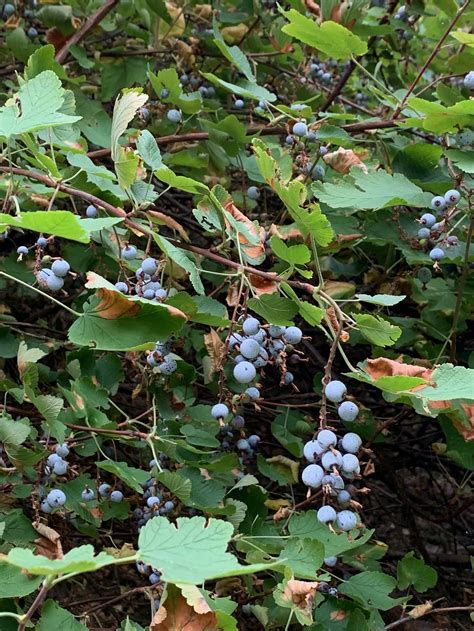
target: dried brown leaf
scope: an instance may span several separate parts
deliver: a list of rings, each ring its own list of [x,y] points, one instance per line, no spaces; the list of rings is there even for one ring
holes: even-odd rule
[[[336,151],[327,154],[323,157],[323,161],[336,171],[345,174],[349,172],[352,167],[357,167],[362,169],[364,173],[368,173],[367,167],[356,153],[350,149],[348,150],[341,147]]]
[[[224,209],[228,212],[238,221],[246,224],[248,231],[253,235],[259,237],[259,242],[255,245],[250,243],[243,234],[239,233],[238,238],[241,245],[242,249],[249,258],[253,259],[257,259],[265,254],[265,231],[263,227],[258,226],[244,215],[234,204],[231,200],[224,205]]]
[[[179,593],[171,599],[167,599],[164,606],[161,606],[152,619],[150,626],[150,631],[215,631],[222,630],[222,626],[218,625],[216,614],[211,611],[204,614],[199,613],[192,607],[188,603],[184,597]]]
[[[283,599],[294,604],[306,615],[311,616],[314,598],[319,584],[318,582],[301,581],[294,579],[290,579],[286,585],[283,594]]]
[[[433,605],[431,601],[428,601],[424,603],[419,605],[408,611],[408,615],[412,618],[416,619],[421,617],[427,614],[433,609]]]
[[[148,214],[158,219],[160,223],[165,225],[171,229],[176,231],[186,242],[190,242],[189,236],[184,227],[171,217],[159,211],[148,210]]]
[[[36,548],[36,554],[42,555],[52,560],[60,559],[64,556],[60,539],[60,534],[52,528],[40,522],[35,522],[31,525],[42,536],[34,541]]]
[[[275,293],[278,289],[278,282],[253,274],[249,274],[248,278],[253,288],[256,295],[260,296],[264,294],[271,294]],[[275,279],[277,276],[275,273]]]
[[[223,347],[224,349],[224,343],[214,329],[211,329],[210,332],[204,335],[204,341],[206,349],[211,360],[211,374],[219,371],[221,366]]]

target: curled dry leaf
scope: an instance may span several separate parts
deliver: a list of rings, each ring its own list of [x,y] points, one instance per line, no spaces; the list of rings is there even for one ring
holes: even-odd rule
[[[326,154],[323,158],[324,162],[336,171],[344,174],[348,173],[352,167],[357,167],[362,169],[364,173],[368,173],[367,167],[353,150],[347,150],[341,147],[337,151]]]
[[[255,245],[250,243],[243,234],[239,233],[238,237],[243,251],[249,259],[258,260],[265,256],[265,231],[263,227],[259,227],[249,219],[236,207],[231,200],[224,205],[224,209],[228,212],[239,222],[244,223],[251,234],[259,237],[259,242]]]
[[[285,240],[292,238],[302,237],[300,230],[296,226],[296,224],[291,224],[287,226],[279,226],[275,224],[272,224],[269,230],[269,236],[277,235],[280,239]]]
[[[175,41],[174,45],[177,50],[178,57],[184,62],[185,67],[194,67],[196,60],[193,50],[192,46],[179,39]]]
[[[320,15],[320,8],[318,4],[312,0],[304,0],[304,4],[308,10],[310,12],[319,17]]]
[[[218,625],[216,614],[212,611],[202,614],[191,607],[181,593],[180,593],[165,601],[165,605],[162,605],[155,614],[150,625],[150,631],[215,631],[222,630],[222,626]]]
[[[271,294],[275,293],[278,289],[278,283],[275,281],[252,274],[249,274],[248,278],[257,296],[260,296],[264,294]],[[275,273],[275,279],[278,276]]]
[[[412,618],[419,618],[425,615],[430,612],[433,608],[433,605],[431,601],[428,601],[424,603],[417,606],[416,606],[408,612],[408,615]]]
[[[397,360],[393,360],[382,357],[378,357],[380,358],[367,360],[366,371],[374,381],[385,376],[395,376],[400,375],[418,377],[425,379],[426,381],[430,381],[433,370],[421,365],[407,364]]]
[[[232,26],[225,27],[220,30],[225,40],[231,43],[236,42],[240,40],[247,34],[249,27],[245,23],[242,23]]]
[[[219,371],[221,367],[224,343],[219,336],[215,330],[211,329],[209,333],[204,335],[204,341],[206,349],[211,360],[211,364],[210,373],[211,375]]]
[[[152,221],[154,217],[158,220],[158,223],[163,224],[179,233],[179,234],[183,239],[184,241],[189,242],[190,240],[188,234],[181,224],[171,217],[159,211],[148,210],[148,214],[152,216]]]
[[[196,15],[203,19],[209,19],[212,15],[213,9],[211,4],[198,4],[194,6],[194,11]]]
[[[186,25],[183,7],[178,6],[172,2],[166,1],[165,4],[167,12],[171,19],[171,23],[166,22],[160,18],[158,19],[157,36],[157,40],[162,42],[174,36],[180,36],[184,33]]]
[[[294,604],[306,615],[311,616],[314,598],[319,584],[318,582],[300,581],[301,580],[289,579],[286,585],[283,594],[283,599]]]
[[[34,522],[32,525],[37,532],[42,536],[34,541],[36,548],[35,550],[36,554],[45,556],[51,560],[60,559],[64,556],[59,533],[52,528],[40,522]]]

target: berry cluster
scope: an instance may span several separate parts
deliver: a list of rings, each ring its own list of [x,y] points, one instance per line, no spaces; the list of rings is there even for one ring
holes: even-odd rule
[[[52,258],[43,256],[45,248],[49,245],[49,240],[41,235],[37,240],[35,245],[36,257],[35,273],[36,279],[39,285],[53,292],[59,291],[63,288],[65,279],[71,271],[70,265],[64,258]],[[22,260],[29,252],[29,247],[22,245],[17,248],[18,260]],[[46,261],[51,262],[51,267],[41,267]]]
[[[147,257],[142,261],[141,266],[135,271],[135,282],[130,279],[126,281],[116,281],[115,288],[122,293],[127,294],[132,294],[134,293],[138,296],[147,300],[162,302],[168,297],[168,291],[162,287],[161,283],[158,279],[158,261],[151,257]],[[138,253],[136,247],[127,243],[121,250],[121,258],[127,261],[132,261],[136,259]]]
[[[214,418],[222,423],[219,431],[222,441],[222,448],[227,451],[231,446],[230,441],[235,440],[234,432],[237,431],[239,438],[237,438],[235,445],[238,451],[243,452],[250,457],[254,456],[256,452],[261,439],[257,434],[253,434],[245,438],[245,418],[240,414],[235,415],[229,423],[224,423],[224,421],[229,414],[228,406],[222,403],[218,403],[212,407],[211,414]],[[257,390],[258,396],[255,398],[259,398],[260,394],[256,388],[248,388],[246,393],[250,390]],[[242,465],[243,463],[243,458],[239,458]],[[256,394],[252,392],[249,394]]]
[[[147,357],[147,362],[150,367],[156,368],[158,372],[164,375],[168,375],[174,373],[177,368],[177,362],[171,353],[171,344],[169,340],[165,342],[157,342],[153,351],[148,352]]]
[[[58,476],[62,476],[66,475],[69,466],[66,459],[69,454],[69,449],[68,444],[64,443],[56,446],[54,452],[48,456],[44,472],[46,483]],[[61,489],[53,489],[45,496],[45,491],[40,488],[40,494],[43,498],[40,504],[40,508],[43,513],[49,514],[55,509],[64,505],[66,501],[66,495]]]
[[[257,377],[257,370],[266,367],[269,363],[277,366],[281,372],[281,385],[290,385],[294,379],[293,374],[286,369],[286,356],[289,351],[296,352],[293,348],[301,342],[303,335],[301,329],[294,325],[289,327],[273,325],[264,328],[256,317],[247,317],[242,323],[242,333],[237,332],[231,333],[228,339],[228,348],[237,353],[234,357],[235,365],[233,371],[234,378],[238,383],[245,384],[252,382]]]
[[[456,189],[451,189],[446,192],[444,196],[435,196],[431,201],[431,208],[439,215],[439,219],[433,214],[428,212],[423,214],[418,221],[423,225],[418,231],[417,236],[423,244],[428,243],[430,247],[429,254],[431,260],[437,264],[445,255],[445,251],[444,247],[457,245],[459,239],[454,235],[448,235],[448,222],[453,210],[461,197],[460,193]]]
[[[357,527],[359,522],[358,514],[350,509],[359,505],[352,499],[357,489],[350,483],[360,476],[360,463],[357,455],[362,445],[362,440],[358,434],[350,431],[339,439],[334,431],[324,428],[319,431],[315,437],[304,445],[304,455],[309,464],[302,471],[302,482],[311,489],[322,489],[323,504],[317,512],[317,518],[320,523],[328,524],[331,529],[334,522],[341,531],[349,531]],[[355,421],[359,412],[358,406],[354,403],[345,399],[347,392],[347,388],[341,381],[332,380],[325,387],[325,396],[327,400],[338,405],[337,411],[341,420],[350,423]],[[326,565],[333,567],[338,559],[332,557],[325,560]]]

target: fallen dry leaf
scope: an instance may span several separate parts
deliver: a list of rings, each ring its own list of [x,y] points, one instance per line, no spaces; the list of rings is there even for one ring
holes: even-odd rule
[[[63,558],[64,555],[60,539],[60,534],[52,528],[40,522],[34,522],[32,525],[37,532],[42,536],[34,541],[36,548],[36,554],[42,555],[52,560]]]
[[[249,274],[248,278],[253,288],[256,295],[260,296],[264,294],[271,294],[275,293],[278,289],[278,282],[265,278],[263,278],[254,274]],[[277,276],[275,273],[275,280]]]
[[[414,607],[414,608],[409,611],[408,610],[408,615],[412,618],[419,618],[425,615],[430,612],[433,608],[432,601],[428,601],[424,603]]]
[[[353,150],[347,150],[341,147],[337,151],[326,154],[322,159],[337,172],[345,174],[349,172],[352,167],[357,167],[362,169],[364,173],[368,173],[367,167]]]
[[[166,601],[155,614],[150,625],[150,631],[213,631],[222,630],[222,626],[218,625],[216,614],[212,612],[201,614],[188,604],[185,598],[179,593]]]
[[[311,616],[314,598],[319,584],[318,582],[300,581],[301,580],[289,579],[286,585],[283,594],[283,598],[289,602],[291,602],[296,605],[306,615]]]

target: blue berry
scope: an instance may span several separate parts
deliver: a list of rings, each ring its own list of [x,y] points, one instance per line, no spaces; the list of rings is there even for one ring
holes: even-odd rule
[[[330,505],[326,505],[320,507],[317,512],[317,518],[320,523],[328,523],[334,521],[336,518],[336,511]]]
[[[224,404],[220,403],[213,405],[211,412],[212,417],[216,419],[224,418],[229,414],[229,410],[227,406]]]
[[[286,145],[291,146],[295,143],[295,140],[292,135],[288,135],[287,137],[286,135],[285,143]]]
[[[257,187],[255,186],[249,186],[247,190],[247,195],[250,199],[255,200],[259,199],[260,195],[260,193]]]
[[[70,270],[70,265],[66,260],[62,259],[58,259],[53,262],[51,268],[52,272],[58,277],[66,277]]]
[[[289,326],[291,327],[287,327],[284,333],[284,338],[290,345],[295,345],[300,343],[303,335],[302,331],[299,327],[293,326]]]
[[[142,262],[141,267],[144,273],[151,275],[155,274],[155,273],[157,269],[157,262],[154,258],[150,257],[148,257]]]
[[[33,27],[29,27],[27,31],[27,36],[32,39],[33,39],[38,36],[38,32],[36,28]]]
[[[440,196],[435,196],[431,201],[431,207],[435,210],[442,210],[444,209],[446,205],[446,201],[444,197]]]
[[[286,331],[286,327],[282,326],[274,325],[270,325],[269,330],[268,329],[269,335],[273,338],[278,338],[282,337],[285,333]]]
[[[362,439],[357,434],[350,432],[343,437],[341,441],[341,446],[344,451],[348,453],[352,453],[354,454],[358,452],[362,444]]]
[[[177,123],[181,122],[182,116],[181,118],[181,114],[178,110],[174,109],[170,109],[167,113],[167,119],[171,122],[178,124]]]
[[[110,485],[106,483],[102,483],[98,488],[99,495],[102,497],[107,497],[110,493],[111,487]]]
[[[342,464],[342,455],[339,451],[334,449],[335,450],[325,452],[322,456],[321,461],[322,466],[328,471],[330,471],[335,467],[340,467]]]
[[[180,77],[179,79],[182,86],[186,85],[189,81],[189,78],[187,74],[183,73]]]
[[[252,400],[256,400],[260,398],[260,392],[257,388],[253,387],[250,387],[245,390],[245,394]]]
[[[52,468],[53,468],[55,463],[60,460],[61,460],[61,455],[60,457],[57,453],[53,453],[49,455],[47,459],[47,465]]]
[[[163,508],[167,511],[165,512],[169,512],[173,510],[174,510],[174,502],[169,500],[170,501],[166,501]]]
[[[429,228],[424,227],[419,229],[417,235],[419,239],[425,239],[429,237],[431,233],[431,232]]]
[[[64,505],[66,501],[66,497],[65,493],[61,490],[57,489],[52,489],[48,494],[46,499],[49,505],[54,508]]]
[[[251,448],[249,443],[248,440],[244,439],[239,439],[236,445],[238,450],[243,451],[249,451]]]
[[[28,248],[25,246],[19,246],[17,249],[17,254],[23,256],[28,254]]]
[[[302,472],[302,480],[305,485],[312,488],[320,488],[324,474],[323,469],[319,465],[315,464],[309,464]]]
[[[164,288],[160,288],[155,291],[155,298],[159,300],[163,300],[167,298],[168,294],[167,290],[163,289]]]
[[[110,500],[113,502],[117,503],[121,502],[124,498],[124,497],[123,493],[119,490],[114,490],[110,495]]]
[[[154,572],[153,572],[148,576],[150,584],[154,585],[160,582],[161,578],[161,575]]]
[[[161,373],[164,374],[171,374],[175,372],[177,368],[177,363],[175,359],[169,356],[165,357],[165,361],[161,363],[158,367]]]
[[[348,531],[356,527],[357,523],[357,516],[354,512],[347,510],[343,510],[338,513],[336,518],[337,524],[342,531]]]
[[[143,298],[149,300],[153,300],[155,297],[155,291],[152,289],[145,289],[143,293]]]
[[[447,243],[452,246],[454,246],[458,244],[458,237],[454,235],[450,235],[447,239]]]
[[[307,136],[307,140],[310,142],[316,142],[317,138],[315,131],[309,130]]]
[[[97,208],[93,205],[89,205],[86,209],[86,217],[91,218],[95,218],[98,216],[98,212]]]
[[[54,292],[58,291],[63,287],[64,283],[64,282],[63,278],[57,276],[53,273],[51,273],[48,277],[46,281],[46,284],[49,289]]]
[[[333,380],[328,383],[325,387],[325,394],[327,399],[332,402],[336,403],[342,401],[346,395],[347,389],[345,385],[341,381],[337,380]]]
[[[119,281],[115,283],[115,288],[122,293],[127,294],[128,294],[128,286],[125,282],[121,281]]]
[[[243,340],[240,346],[240,354],[247,359],[253,359],[257,358],[260,352],[260,347],[259,343],[255,340],[251,338],[247,338]]]
[[[41,511],[44,513],[48,514],[52,512],[53,508],[49,503],[47,499],[43,499],[41,502],[40,507]]]
[[[294,374],[288,371],[284,374],[283,381],[284,385],[290,385],[294,380]]]
[[[340,505],[348,505],[351,499],[351,497],[350,493],[346,490],[340,490],[337,496],[337,500]]]
[[[250,446],[255,448],[261,440],[261,438],[257,435],[255,434],[248,437],[248,441],[250,445]]]
[[[324,451],[324,450],[318,440],[312,440],[307,442],[304,446],[303,453],[308,462],[315,463],[317,459]]]
[[[463,82],[464,86],[465,87],[469,90],[474,90],[474,71],[470,71],[464,78]]]
[[[359,464],[360,464],[358,459],[355,455],[350,453],[345,453],[342,458],[342,464],[341,466],[344,473],[353,473],[359,471]]]
[[[308,129],[306,123],[302,122],[297,122],[293,127],[292,131],[296,136],[301,137],[305,136],[307,133]]]
[[[241,99],[237,99],[234,103],[234,107],[239,110],[244,108],[244,101]]]
[[[237,415],[232,419],[231,424],[234,429],[242,429],[245,425],[245,420],[243,416],[239,415]]]
[[[350,401],[344,401],[338,408],[338,414],[341,419],[346,422],[353,422],[357,417],[359,413],[359,409],[357,405]]]
[[[328,152],[328,148],[324,146],[322,146],[319,148],[319,152],[320,156],[323,156],[327,154]]]
[[[335,433],[330,430],[324,429],[319,431],[316,438],[319,443],[324,449],[328,449],[328,448],[337,444],[337,437]]]
[[[149,508],[153,508],[155,506],[160,504],[161,502],[161,498],[158,496],[150,496],[147,500],[147,505]]]
[[[259,332],[260,328],[260,324],[258,320],[257,319],[252,317],[248,317],[243,323],[243,332],[247,335],[255,335]]]
[[[453,189],[450,189],[452,190],[449,190],[445,193],[444,198],[446,202],[449,206],[453,206],[457,204],[460,199],[461,195],[460,194],[457,190]],[[474,70],[473,72],[473,77],[474,75]]]
[[[3,12],[4,16],[7,18],[14,14],[15,12],[15,7],[13,4],[9,3],[8,3],[4,5]]]
[[[39,237],[36,242],[36,245],[41,248],[43,249],[44,248],[48,245],[48,240],[44,237]]]
[[[81,495],[82,499],[87,502],[91,501],[95,498],[95,494],[94,490],[88,487],[87,487],[82,491]]]
[[[430,228],[436,223],[436,218],[433,214],[429,213],[424,213],[426,214],[423,214],[420,220],[422,224]]]
[[[330,557],[326,557],[324,560],[324,564],[329,567],[334,567],[337,563],[337,558],[336,556],[332,556]],[[328,592],[329,594],[329,589]]]
[[[169,97],[169,90],[165,88],[163,88],[160,92],[160,97],[161,99],[165,99]]]
[[[53,472],[57,475],[58,475],[62,476],[66,474],[68,469],[68,465],[67,461],[66,461],[61,458],[59,458],[54,464],[53,468]]]
[[[436,247],[431,250],[429,254],[430,258],[434,261],[438,261],[442,259],[445,255],[445,251],[438,247]]]
[[[127,245],[122,248],[121,253],[122,258],[129,261],[135,259],[137,255],[137,249],[135,246],[131,245]]]
[[[238,364],[234,367],[233,373],[234,377],[238,383],[249,383],[255,378],[256,374],[256,369],[251,363],[247,361],[243,361]]]

